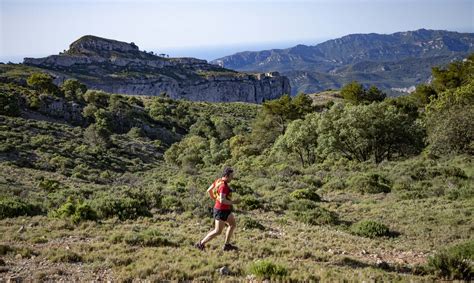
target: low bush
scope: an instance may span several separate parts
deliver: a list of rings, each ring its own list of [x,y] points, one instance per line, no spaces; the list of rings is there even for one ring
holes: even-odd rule
[[[92,209],[90,205],[85,203],[76,202],[69,198],[66,203],[65,203],[55,211],[54,211],[51,216],[66,219],[71,219],[74,223],[78,223],[82,221],[91,220],[98,220],[97,212],[93,209]]]
[[[13,252],[14,250],[11,246],[3,244],[0,244],[0,255],[4,256],[5,255],[10,252]]]
[[[258,260],[260,261],[253,262],[249,267],[249,273],[254,275],[261,279],[269,279],[287,276],[288,272],[287,268],[281,265],[279,265],[275,264],[268,260]]]
[[[431,180],[437,177],[444,177],[442,178],[453,177],[463,179],[467,178],[466,172],[462,169],[458,167],[450,165],[439,165],[436,161],[429,159],[412,159],[393,166],[391,170],[391,175],[394,180],[400,177],[407,176],[411,179],[416,181]]]
[[[73,263],[82,262],[83,260],[82,256],[72,251],[68,250],[52,250],[47,253],[46,257],[51,261],[57,263]]]
[[[49,146],[53,145],[54,143],[54,137],[50,135],[37,135],[30,138],[30,144],[34,146],[34,147]]]
[[[440,251],[428,259],[428,269],[433,273],[439,277],[450,280],[472,280],[474,277],[474,269],[473,265],[474,257],[474,240],[470,240],[470,241],[452,246],[444,249]]]
[[[112,236],[110,240],[114,243],[118,243],[122,242],[128,245],[135,246],[153,247],[168,246],[176,246],[175,243],[165,238],[158,230],[154,229],[150,229],[139,232],[131,232],[124,234],[116,234]]]
[[[316,177],[312,175],[306,175],[302,176],[302,181],[309,185],[314,187],[317,188],[321,187],[323,185],[322,180],[318,177]]]
[[[40,181],[38,185],[39,188],[44,190],[48,192],[51,192],[57,190],[61,188],[61,183],[56,180],[48,179],[44,179]]]
[[[183,205],[181,201],[176,197],[171,195],[167,195],[169,196],[164,196],[161,200],[161,207],[164,212],[183,212]]]
[[[363,220],[353,224],[350,228],[350,230],[353,234],[364,237],[373,238],[385,236],[389,236],[390,234],[389,228],[383,224],[373,221],[367,220]]]
[[[293,219],[311,225],[334,225],[338,223],[338,218],[337,214],[324,208],[319,207],[315,207],[315,208],[304,211],[294,211],[292,214]]]
[[[474,198],[474,186],[470,185],[472,186],[465,184],[467,185],[460,186],[454,189],[449,191],[447,194],[448,199],[453,200],[469,199]]]
[[[342,180],[338,178],[335,177],[331,179],[322,186],[323,190],[327,191],[331,191],[344,190],[347,186],[347,184]]]
[[[390,185],[390,181],[380,175],[376,173],[370,173],[368,174],[356,175],[350,178],[348,182],[351,188],[362,193],[376,194],[377,193],[389,193],[391,190]]]
[[[108,218],[117,217],[121,220],[131,219],[135,219],[141,216],[149,217],[151,214],[149,210],[149,203],[147,199],[143,197],[137,196],[118,196],[104,195],[94,200],[91,205],[97,212],[99,218],[103,219]]]
[[[321,201],[321,199],[319,195],[315,192],[313,190],[307,189],[300,189],[292,192],[292,193],[289,195],[295,199],[303,199],[312,201],[317,202]]]
[[[252,195],[245,195],[240,198],[241,203],[237,206],[243,210],[252,210],[259,209],[263,207],[262,201]]]
[[[15,217],[22,216],[31,216],[38,215],[43,213],[42,208],[38,205],[26,202],[20,199],[11,197],[0,197],[0,219]]]
[[[254,194],[254,192],[251,188],[250,186],[247,186],[238,181],[232,183],[232,189],[237,193],[242,196],[245,195],[249,195]]]
[[[244,230],[245,229],[252,229],[265,230],[265,227],[256,220],[252,218],[248,217],[244,217],[240,219],[241,224]]]
[[[5,91],[1,91],[0,94],[0,115],[14,116],[18,116],[21,114],[20,107],[19,98],[16,94],[4,92]]]
[[[309,210],[314,209],[317,207],[317,203],[311,200],[305,199],[299,199],[295,201],[292,201],[289,205],[289,209],[293,211],[300,211],[300,212]]]

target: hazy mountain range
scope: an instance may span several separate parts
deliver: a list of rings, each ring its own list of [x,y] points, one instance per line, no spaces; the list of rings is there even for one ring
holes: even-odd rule
[[[289,77],[293,93],[301,92],[310,93],[330,89],[339,88],[349,81],[356,80],[366,85],[373,84],[393,94],[396,89],[407,89],[416,85],[430,80],[431,68],[438,65],[444,65],[452,61],[464,58],[474,50],[474,33],[461,33],[448,31],[419,29],[415,31],[399,32],[391,34],[352,34],[337,39],[329,40],[313,46],[299,45],[285,49],[276,49],[253,52],[245,51],[211,61],[226,68],[241,71],[263,72],[278,71],[283,75]]]

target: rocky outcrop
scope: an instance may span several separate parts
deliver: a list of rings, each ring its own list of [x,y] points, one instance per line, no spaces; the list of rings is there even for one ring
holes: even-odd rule
[[[166,95],[174,99],[187,99],[197,101],[226,102],[241,101],[245,102],[260,103],[265,100],[274,99],[291,92],[289,80],[285,77],[276,72],[256,74],[249,74],[241,73],[210,64],[207,61],[193,58],[166,58],[142,51],[133,43],[128,43],[91,36],[85,36],[71,44],[69,50],[63,53],[42,58],[24,58],[24,64],[39,67],[56,77],[55,82],[59,84],[69,78],[75,78],[86,84],[88,88],[101,90],[113,93],[136,95]]]
[[[57,118],[65,121],[74,125],[84,125],[88,122],[84,118],[82,114],[83,106],[73,101],[67,101],[61,98],[57,98],[47,97],[42,102],[38,112],[47,116]]]

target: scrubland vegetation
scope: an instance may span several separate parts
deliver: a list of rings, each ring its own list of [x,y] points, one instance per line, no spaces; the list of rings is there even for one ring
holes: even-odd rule
[[[286,96],[258,105],[239,103],[212,103],[169,100],[164,93],[161,97],[122,96],[88,89],[76,80],[67,80],[58,88],[49,75],[6,65],[0,66],[0,257],[0,274],[6,278],[52,280],[60,278],[90,280],[98,278],[131,281],[135,279],[164,280],[255,280],[316,281],[320,280],[423,281],[442,279],[472,280],[474,255],[474,169],[472,157],[474,150],[474,59],[472,55],[466,60],[433,70],[434,81],[429,85],[419,85],[413,94],[389,99],[375,87],[366,88],[354,81],[343,88],[338,99],[315,103],[308,95]],[[213,227],[212,203],[205,191],[226,164],[233,166],[237,175],[231,186],[242,203],[235,207],[238,223],[234,242],[241,249],[235,253],[221,251],[222,238],[212,241],[203,253],[192,245]],[[228,272],[218,271],[225,266]]]

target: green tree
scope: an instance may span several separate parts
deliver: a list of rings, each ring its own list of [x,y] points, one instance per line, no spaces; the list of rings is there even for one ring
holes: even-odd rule
[[[263,152],[263,150],[270,147],[280,135],[284,134],[288,123],[294,120],[303,118],[307,114],[315,110],[312,105],[312,100],[306,95],[301,93],[292,99],[289,95],[284,95],[277,99],[264,102],[262,110],[257,116],[252,126],[251,140],[258,152]]]
[[[252,142],[249,135],[245,135],[240,134],[233,136],[229,141],[229,146],[231,155],[234,160],[238,160],[246,157],[247,156],[254,155],[258,154],[258,150]]]
[[[432,68],[433,80],[433,85],[437,92],[441,92],[459,87],[468,83],[474,78],[474,52],[465,60],[461,61],[456,61],[450,64],[445,68],[436,67]]]
[[[195,135],[191,135],[186,137],[178,143],[174,143],[164,154],[164,158],[166,162],[182,167],[186,170],[195,168],[206,163],[204,162],[204,158],[209,155],[209,142],[205,138]]]
[[[322,155],[327,156],[335,153],[351,160],[366,161],[371,159],[378,163],[385,159],[390,159],[395,156],[401,156],[418,153],[423,148],[423,143],[424,131],[420,124],[411,116],[394,106],[387,103],[373,103],[369,105],[357,105],[359,106],[335,104],[321,119],[319,123],[318,150]]]
[[[86,128],[83,135],[85,140],[89,145],[94,146],[98,148],[104,149],[109,147],[111,142],[110,139],[110,131],[102,126],[97,124],[91,124],[90,126]]]
[[[312,106],[313,102],[313,100],[307,95],[303,93],[299,93],[292,99],[291,103],[294,109],[295,113],[296,114],[292,117],[293,121],[295,119],[303,118],[305,115],[314,111],[314,107]]]
[[[221,141],[229,139],[234,135],[233,130],[236,127],[234,127],[227,121],[221,118],[218,118],[214,120],[215,130],[218,136]]]
[[[426,123],[429,143],[431,152],[436,154],[457,153],[465,153],[474,154],[474,78],[471,82],[455,89],[449,89],[439,94],[438,98],[431,101],[426,107]]]
[[[358,81],[353,81],[353,82],[346,84],[341,90],[341,94],[345,100],[347,100],[356,104],[360,102],[365,94],[365,90],[361,83],[356,82]]]
[[[318,122],[321,114],[316,113],[311,113],[306,116],[304,120],[300,119],[295,120],[290,123],[284,135],[279,137],[274,146],[274,151],[282,151],[286,153],[292,153],[298,156],[302,166],[305,166],[316,162],[316,152],[318,144]]]
[[[87,89],[86,85],[82,83],[75,79],[67,79],[63,84],[60,89],[64,94],[67,99],[74,100],[82,100],[83,93],[84,94],[87,90]]]
[[[263,103],[263,114],[266,116],[270,116],[275,123],[273,124],[277,127],[276,130],[278,130],[280,134],[284,134],[286,126],[289,120],[290,120],[297,115],[293,112],[293,108],[291,104],[291,98],[289,95],[285,94],[278,99],[272,100],[267,101]]]
[[[412,93],[412,96],[416,97],[418,101],[421,105],[425,105],[429,103],[431,99],[435,99],[437,97],[437,93],[433,86],[425,84],[421,84],[416,87],[416,91]]]
[[[44,73],[33,73],[27,80],[27,84],[31,87],[41,92],[49,94],[57,94],[59,93],[58,88],[53,82],[53,78],[51,75]]]
[[[379,102],[382,101],[386,98],[386,94],[384,93],[379,89],[375,86],[371,86],[365,93],[363,100],[370,102],[374,102],[375,101]]]
[[[215,127],[214,123],[211,121],[209,117],[199,117],[195,123],[190,127],[190,129],[189,133],[191,134],[200,136],[206,138],[218,137]]]
[[[83,96],[85,101],[89,104],[93,104],[98,107],[103,108],[109,107],[108,106],[108,105],[110,94],[107,93],[102,91],[96,90],[87,90],[84,94]]]
[[[345,100],[347,100],[355,104],[364,103],[370,103],[376,101],[380,102],[386,98],[386,94],[379,89],[375,86],[371,86],[367,91],[362,85],[356,81],[354,81],[345,85],[341,90],[341,94]]]

